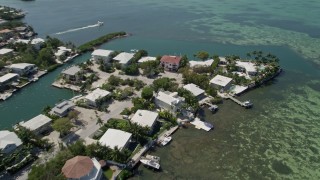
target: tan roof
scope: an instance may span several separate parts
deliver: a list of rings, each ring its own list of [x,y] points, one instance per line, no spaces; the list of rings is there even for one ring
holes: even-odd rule
[[[80,178],[86,175],[91,171],[94,166],[94,165],[91,159],[87,156],[77,156],[73,158],[68,160],[65,164],[62,169],[62,172],[66,178]]]
[[[2,29],[4,30],[0,30],[0,34],[5,33],[9,33],[13,31],[9,29]]]

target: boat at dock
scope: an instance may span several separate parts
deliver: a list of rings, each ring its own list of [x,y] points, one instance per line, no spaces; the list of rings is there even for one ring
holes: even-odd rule
[[[160,157],[151,155],[146,155],[145,158],[151,160],[156,161],[154,162],[160,163]]]
[[[173,137],[169,136],[167,137],[166,137],[162,140],[160,144],[163,146],[167,145],[172,139],[172,138]]]
[[[140,162],[145,165],[153,168],[159,170],[160,168],[160,164],[153,160],[147,159],[141,159]]]
[[[217,105],[213,105],[208,108],[211,112],[216,112],[218,110],[218,106]]]

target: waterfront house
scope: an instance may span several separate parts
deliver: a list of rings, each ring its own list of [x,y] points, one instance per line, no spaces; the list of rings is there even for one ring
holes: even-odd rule
[[[132,124],[133,123],[136,123],[141,126],[150,128],[150,133],[152,132],[155,124],[158,119],[158,113],[146,110],[138,110],[131,119]]]
[[[122,149],[126,148],[130,141],[132,136],[132,134],[127,132],[116,129],[109,128],[100,139],[99,142],[101,145],[106,146],[107,146],[112,149],[115,149],[115,147],[118,147],[119,150],[124,150]]]
[[[213,59],[208,59],[210,60],[200,61],[193,61],[195,60],[189,61],[189,63],[190,67],[194,67],[205,66],[209,67],[207,66],[211,66],[214,61]]]
[[[8,73],[0,77],[0,90],[4,89],[7,86],[11,83],[18,80],[19,79],[19,75],[15,73]]]
[[[145,57],[141,57],[138,61],[138,63],[141,63],[149,61],[155,61],[156,59],[156,57],[146,56]]]
[[[13,49],[3,48],[1,49],[0,50],[0,57],[11,55],[13,54],[14,50]]]
[[[95,49],[91,55],[92,57],[92,61],[93,59],[96,63],[97,62],[101,61],[105,63],[109,63],[111,58],[111,54],[115,51],[110,50],[98,49],[96,51]]]
[[[232,79],[233,78],[226,77],[221,75],[217,75],[212,79],[210,81],[210,85],[215,88],[219,90],[219,91],[223,91],[227,90],[231,87]]]
[[[71,101],[65,100],[58,104],[56,104],[56,106],[52,108],[52,111],[51,109],[50,114],[55,115],[60,117],[64,117],[67,116],[70,111],[73,110],[73,109],[75,105]]]
[[[51,129],[51,125],[52,119],[42,114],[39,115],[25,122],[21,122],[19,123],[21,126],[26,128],[30,130],[34,133],[38,135],[43,133]]]
[[[14,30],[18,32],[27,32],[25,31],[29,28],[25,26],[18,26],[20,27],[15,27]]]
[[[160,59],[160,63],[162,67],[164,67],[165,70],[173,71],[177,71],[179,67],[181,59],[181,57],[179,56],[171,56],[165,55]]]
[[[21,76],[27,76],[35,73],[36,71],[37,73],[38,67],[36,65],[28,63],[15,63],[17,64],[12,64],[9,66],[7,67],[14,73],[16,73],[20,75]]]
[[[2,29],[4,30],[0,30],[0,38],[3,40],[7,40],[13,37],[14,34],[12,30],[8,29]]]
[[[236,65],[240,71],[244,71],[248,76],[255,76],[257,73],[257,68],[255,64],[251,62],[240,61],[236,61]]]
[[[131,53],[123,52],[117,55],[117,56],[113,58],[113,60],[121,64],[123,67],[127,65],[131,60],[134,56],[134,53]]]
[[[1,153],[8,154],[12,152],[22,145],[22,142],[18,136],[13,132],[11,132],[7,130],[4,130],[0,131],[0,147]]]
[[[97,101],[98,101],[105,98],[106,97],[110,94],[110,92],[99,88],[96,89],[84,97],[86,101],[89,106],[96,106]]]
[[[72,66],[62,71],[62,74],[65,80],[70,81],[67,83],[75,83],[80,82],[82,78],[81,73],[82,71],[80,67],[76,66]]]
[[[45,43],[45,40],[41,38],[35,38],[31,40],[31,44],[38,50],[40,50],[42,45]]]
[[[66,57],[68,54],[72,52],[72,50],[67,48],[63,46],[59,46],[61,47],[58,47],[58,49],[55,53],[54,55],[56,55],[54,56],[60,60],[65,60],[61,57]]]
[[[21,43],[28,44],[30,43],[35,49],[40,50],[42,45],[45,43],[45,40],[41,38],[35,38],[31,40],[21,39],[16,40],[15,43]]]
[[[205,98],[204,97],[205,91],[198,86],[192,83],[188,84],[182,87],[185,89],[189,91],[196,97],[199,99]]]
[[[181,97],[179,97],[177,92],[172,92],[174,93],[169,92],[165,92],[159,91],[155,96],[154,102],[159,108],[167,110],[173,113],[177,112],[178,110],[181,106],[184,103],[185,99]]]
[[[76,156],[71,159],[67,160],[63,167],[62,168],[62,173],[65,177],[66,178],[70,180],[99,180],[103,177],[102,172],[101,165],[95,158],[91,158],[87,156]]]
[[[227,65],[228,63],[228,62],[225,57],[219,57],[220,62],[219,60],[219,65]]]

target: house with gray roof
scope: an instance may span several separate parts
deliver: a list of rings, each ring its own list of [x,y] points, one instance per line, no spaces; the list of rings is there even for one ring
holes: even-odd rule
[[[58,104],[56,104],[56,106],[52,108],[52,111],[51,109],[50,114],[55,115],[60,117],[64,117],[67,116],[70,111],[74,108],[75,104],[73,102],[66,100]]]
[[[79,82],[81,79],[81,73],[82,71],[80,67],[78,66],[72,66],[62,71],[62,73],[61,73],[66,80],[72,82]]]
[[[40,134],[51,129],[51,125],[52,119],[42,114],[39,115],[25,122],[24,121],[19,123],[21,126],[26,128],[30,130],[36,134]]]

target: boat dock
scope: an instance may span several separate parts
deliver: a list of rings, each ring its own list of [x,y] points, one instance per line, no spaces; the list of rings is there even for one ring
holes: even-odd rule
[[[249,101],[245,101],[243,102],[230,95],[226,97],[228,98],[236,103],[241,106],[247,108],[251,108],[253,105],[254,104]]]
[[[157,141],[158,142],[159,142],[163,141],[165,137],[172,135],[179,127],[180,126],[175,126],[169,129],[170,130],[165,131],[158,136]]]
[[[203,101],[205,102],[200,102],[200,106],[203,107],[203,106],[207,106],[210,111],[214,112],[218,110],[218,106],[210,103],[208,102]]]
[[[141,148],[139,152],[136,153],[131,159],[128,164],[128,168],[129,167],[133,168],[134,167],[140,162],[141,158],[155,143],[161,139],[164,139],[166,134],[168,136],[169,136],[175,132],[178,128],[178,126],[175,126],[169,129],[170,130],[165,131],[159,135],[157,140],[153,141],[149,141],[146,145]]]
[[[198,118],[195,118],[194,121],[190,122],[192,124],[196,127],[194,128],[201,129],[202,129],[208,132],[209,131],[213,128],[213,125],[207,122],[202,121]]]
[[[149,141],[146,145],[141,148],[140,151],[135,154],[131,159],[127,165],[132,168],[136,166],[140,161],[140,160],[144,153],[146,153],[149,149],[151,147],[154,145],[155,141]]]

